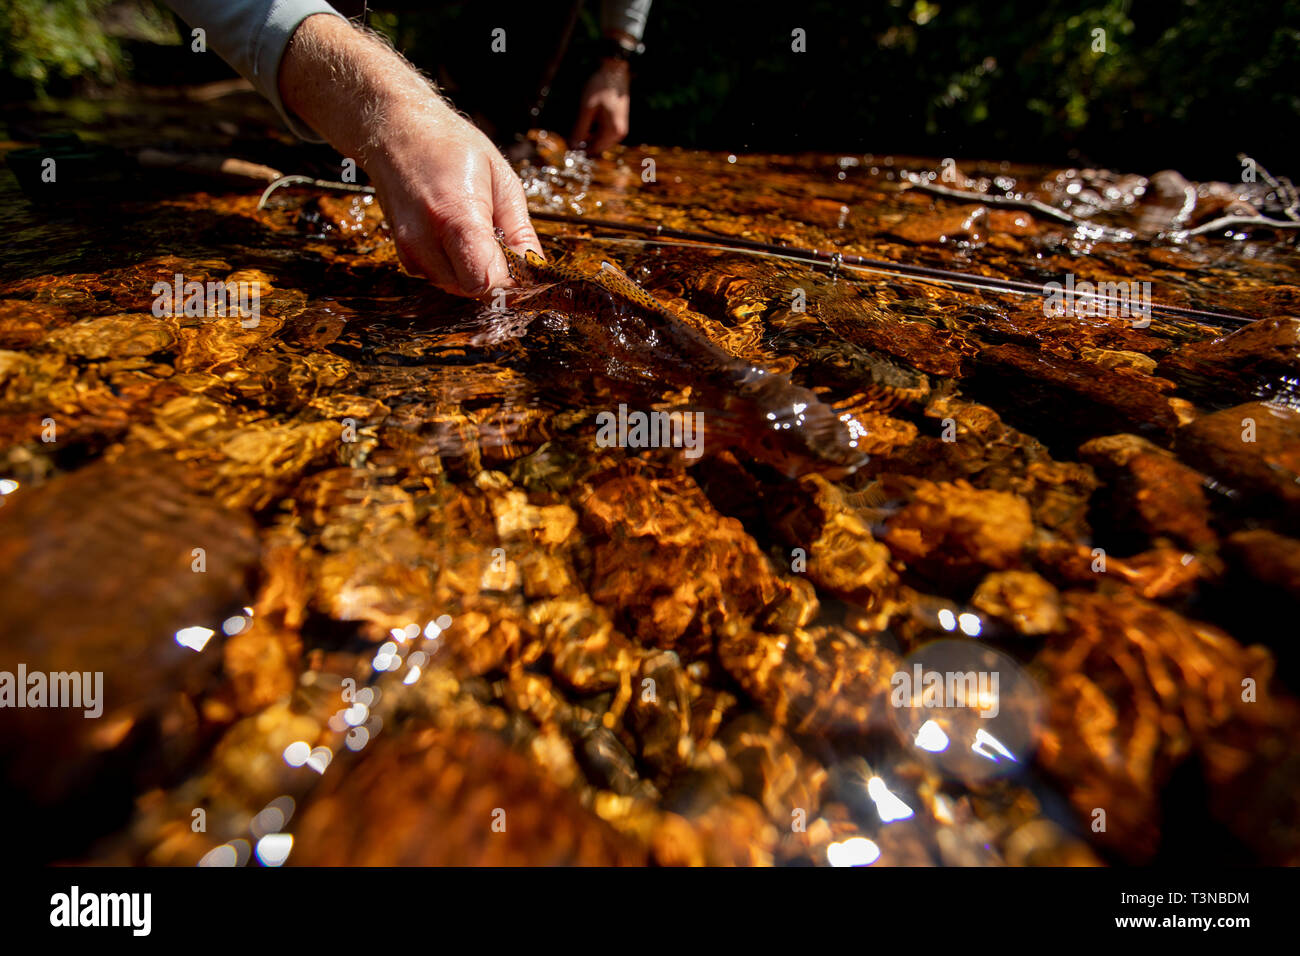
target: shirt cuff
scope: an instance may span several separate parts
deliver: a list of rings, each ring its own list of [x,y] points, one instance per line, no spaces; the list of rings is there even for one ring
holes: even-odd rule
[[[629,34],[639,42],[642,40],[647,22],[652,0],[603,0],[602,7],[601,25],[604,31],[616,30]]]
[[[278,86],[279,67],[291,37],[304,19],[317,14],[329,14],[345,19],[324,0],[276,0],[271,5],[263,25],[253,38],[252,59],[252,74],[248,78],[262,95],[272,104],[293,133],[299,138],[309,142],[320,143],[326,141],[286,107],[282,101]]]

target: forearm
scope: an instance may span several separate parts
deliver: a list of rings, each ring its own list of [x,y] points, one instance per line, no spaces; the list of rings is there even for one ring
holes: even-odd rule
[[[456,117],[429,82],[378,37],[333,16],[312,16],[303,21],[291,39],[280,66],[279,91],[285,105],[316,130],[343,155],[355,158],[368,172],[375,157],[394,146],[391,140],[394,124],[385,122],[396,113],[403,115],[403,128],[415,123],[432,130]],[[379,130],[386,130],[390,135],[381,139]]]

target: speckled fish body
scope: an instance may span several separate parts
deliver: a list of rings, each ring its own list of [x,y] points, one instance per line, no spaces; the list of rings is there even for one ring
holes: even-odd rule
[[[733,429],[722,430],[753,455],[791,477],[815,471],[833,478],[851,474],[868,460],[858,444],[865,431],[856,420],[821,401],[811,390],[794,384],[787,375],[773,373],[732,356],[634,282],[621,270],[606,261],[598,272],[587,273],[562,265],[552,264],[531,250],[520,256],[498,236],[512,279],[522,287],[543,287],[528,298],[527,307],[580,313],[606,323],[633,316],[650,329],[676,359],[722,390],[732,406],[740,408],[742,421]]]

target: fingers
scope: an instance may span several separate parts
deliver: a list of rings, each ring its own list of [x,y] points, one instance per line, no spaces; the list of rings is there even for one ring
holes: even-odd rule
[[[626,133],[625,129],[621,134],[617,128],[612,115],[607,112],[602,114],[595,139],[592,146],[592,152],[599,153],[617,144]]]
[[[406,229],[399,225],[394,229],[394,242],[399,259],[407,273],[423,276],[439,288],[451,294],[459,294],[459,281],[451,261],[438,244],[425,238],[425,233],[421,230]]]
[[[530,249],[542,255],[542,248],[529,216],[526,199],[521,182],[509,165],[502,159],[492,165],[493,211],[494,226],[504,232],[506,245],[521,254]]]
[[[591,132],[592,122],[596,114],[595,102],[588,97],[584,97],[570,141],[577,147],[587,143]]]
[[[488,154],[475,164],[471,175],[466,178],[464,195],[454,198],[455,205],[441,218],[443,247],[455,270],[459,285],[459,294],[475,297],[483,294],[495,285],[501,285],[508,281],[508,273],[493,230],[494,212],[494,148],[484,140],[484,146]]]
[[[580,131],[575,129],[575,141],[585,141],[590,152],[599,153],[621,142],[629,132],[629,98],[624,95],[602,95],[592,101],[590,107],[584,105],[579,118]],[[596,130],[592,136],[593,125]]]
[[[399,150],[375,173],[384,209],[392,211],[393,238],[401,262],[409,272],[423,275],[448,293],[477,298],[492,289],[514,285],[494,229],[501,229],[509,246],[519,252],[542,249],[530,221],[522,185],[507,162],[486,137],[466,124],[449,126],[450,132],[440,138],[431,163],[427,146],[417,141],[413,148]]]
[[[630,97],[622,93],[611,105],[609,116],[610,124],[610,132],[613,137],[612,145],[622,142],[628,134],[630,127]]]
[[[453,265],[443,250],[431,245],[428,256],[431,270],[428,274],[430,279],[441,289],[451,294],[460,294],[457,277]]]
[[[449,285],[437,284],[456,294],[473,297],[481,296],[494,288],[507,288],[514,284],[496,239],[495,228],[502,229],[507,245],[521,254],[528,249],[541,253],[541,245],[529,217],[522,184],[507,163],[498,154],[484,167],[483,174],[470,184],[470,196],[462,197],[455,214],[442,221],[442,254],[429,266],[444,275],[450,270],[452,280]]]
[[[394,237],[400,261],[409,273],[424,276],[441,289],[455,295],[474,297],[481,295],[508,275],[491,226],[475,217],[443,224],[441,245],[436,235],[420,230],[416,239],[405,239],[399,234]]]
[[[494,279],[499,281],[504,272],[504,265],[489,220],[476,216],[455,219],[444,226],[444,251],[452,263],[458,284],[457,293],[473,297],[481,295],[491,287]]]

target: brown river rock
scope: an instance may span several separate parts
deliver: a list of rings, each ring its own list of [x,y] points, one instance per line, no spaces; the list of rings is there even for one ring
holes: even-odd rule
[[[1271,391],[1282,381],[1295,378],[1300,372],[1300,319],[1288,317],[1258,320],[1215,340],[1187,344],[1160,361],[1161,374],[1182,380],[1207,396],[1227,389],[1245,398],[1259,394],[1260,387]]]
[[[1108,595],[1067,595],[1068,635],[1052,639],[1035,660],[1044,673],[1049,700],[1049,727],[1040,746],[1039,760],[1065,786],[1076,809],[1086,816],[1103,809],[1108,823],[1097,839],[1133,862],[1150,858],[1158,845],[1159,798],[1174,768],[1195,753],[1207,764],[1215,786],[1230,787],[1250,768],[1252,749],[1267,741],[1295,741],[1295,702],[1277,701],[1267,689],[1274,669],[1270,654],[1260,647],[1243,647],[1221,632],[1136,597],[1118,593]],[[1258,702],[1242,692],[1247,677],[1260,687]],[[1259,852],[1286,857],[1292,849],[1258,847]]]
[[[654,646],[673,648],[687,658],[706,652],[715,629],[734,618],[754,615],[780,602],[802,599],[796,584],[783,580],[737,520],[719,515],[687,475],[657,480],[634,474],[618,474],[592,484],[581,496],[582,508],[592,534],[594,587],[591,594],[598,602],[619,604],[627,616],[629,633]]]
[[[78,357],[96,359],[144,356],[165,350],[175,342],[174,333],[166,322],[148,315],[124,315],[107,316],[85,320],[50,333],[42,343],[44,347]]]
[[[1183,461],[1193,461],[1207,473],[1242,494],[1258,495],[1276,502],[1289,525],[1300,523],[1300,413],[1283,406],[1252,402],[1203,416],[1177,433],[1177,450]]]
[[[886,726],[890,679],[900,666],[897,656],[886,649],[863,646],[850,634],[826,627],[780,635],[743,630],[719,638],[718,655],[724,668],[776,723],[798,733],[824,734],[829,733],[863,734]]]
[[[890,550],[871,535],[868,522],[841,491],[821,477],[813,475],[801,480],[799,493],[785,495],[773,502],[771,520],[787,546],[804,551],[809,580],[837,597],[858,605],[883,626],[896,608],[897,575],[890,565]]]
[[[7,801],[41,807],[59,805],[118,773],[133,781],[159,781],[188,765],[201,741],[196,706],[203,694],[215,690],[215,673],[221,668],[222,623],[251,599],[250,578],[258,559],[258,543],[249,516],[222,508],[187,487],[187,470],[163,456],[147,456],[95,464],[9,496],[0,512],[0,620],[0,671],[61,672],[102,675],[98,719],[85,719],[80,708],[5,710],[7,731],[0,740],[7,780]],[[178,631],[199,627],[190,646],[179,644]]]
[[[1114,483],[1107,489],[1110,500],[1109,516],[1117,525],[1132,522],[1137,529],[1149,535],[1170,535],[1190,547],[1203,547],[1214,543],[1215,535],[1209,524],[1209,507],[1204,490],[1205,476],[1180,462],[1166,451],[1135,435],[1116,435],[1091,440],[1079,448],[1079,456],[1107,474]]]
[[[1238,559],[1245,570],[1255,579],[1282,590],[1294,598],[1300,600],[1300,541],[1263,530],[1238,532],[1228,537],[1224,543],[1226,549]]]
[[[1004,570],[1017,566],[1033,531],[1030,509],[1022,498],[1008,493],[975,489],[963,481],[950,484],[921,483],[916,489],[909,503],[889,521],[885,541],[893,552],[910,565],[931,570],[933,574],[953,573],[969,575],[981,569]]]
[[[310,798],[295,829],[294,865],[477,865],[481,866],[542,865],[634,865],[644,862],[644,852],[620,836],[493,735],[411,728],[402,737],[382,740],[346,773],[333,774]]]
[[[1072,426],[1094,434],[1133,428],[1161,437],[1169,436],[1194,415],[1190,404],[1181,398],[1166,396],[1157,381],[1116,370],[1101,369],[1088,363],[1086,368],[1039,351],[1008,344],[987,348],[979,355],[984,374],[999,379],[997,388],[1009,393],[1013,400],[1023,405],[1022,413],[1030,412],[1044,429],[1050,430],[1060,405],[1081,406],[1087,411],[1070,419]],[[1065,424],[1057,417],[1056,426]],[[1085,418],[1087,425],[1078,424]]]
[[[1035,573],[1026,571],[1003,571],[991,573],[980,582],[971,599],[972,606],[996,618],[1000,618],[1018,632],[1025,635],[1042,635],[1059,631],[1063,623],[1059,593],[1050,583]]]

